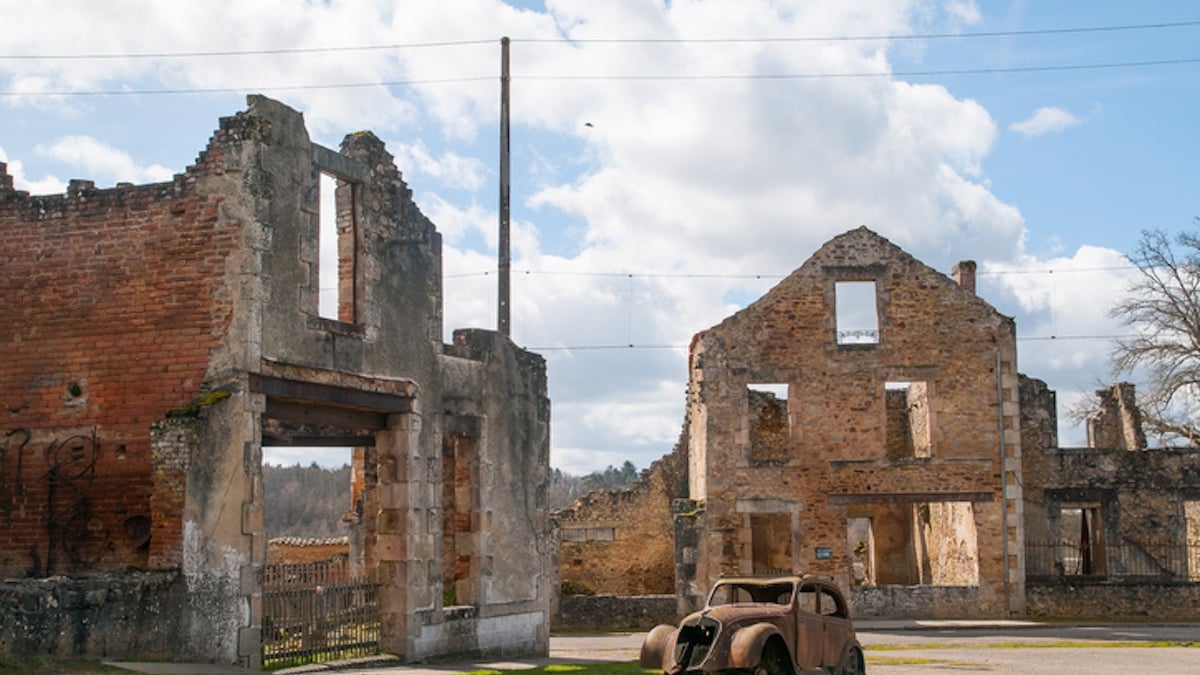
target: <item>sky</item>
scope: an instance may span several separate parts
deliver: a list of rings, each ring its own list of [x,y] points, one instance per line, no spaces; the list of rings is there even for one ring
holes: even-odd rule
[[[345,134],[368,128],[386,142],[422,210],[444,235],[445,335],[460,327],[496,328],[500,37],[511,37],[512,338],[547,358],[552,409],[551,464],[578,475],[631,461],[640,469],[672,449],[682,425],[690,338],[758,298],[832,237],[864,224],[943,273],[965,258],[979,262],[978,294],[1016,321],[1020,370],[1058,391],[1061,444],[1083,445],[1084,435],[1060,410],[1115,377],[1108,361],[1113,339],[1130,331],[1107,314],[1132,275],[1127,259],[1143,229],[1187,230],[1200,213],[1196,165],[1200,150],[1200,9],[1193,2],[922,0],[691,0],[548,0],[544,2],[347,0],[0,1],[0,156],[18,188],[37,194],[61,193],[71,178],[93,180],[98,187],[164,181],[193,163],[222,118],[244,109],[247,94],[262,93],[303,112],[313,140],[336,149]],[[275,448],[266,461],[341,464],[347,451]]]

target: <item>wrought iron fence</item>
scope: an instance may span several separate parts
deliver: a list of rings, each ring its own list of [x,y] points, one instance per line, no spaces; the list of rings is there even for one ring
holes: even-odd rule
[[[1097,542],[1061,541],[1048,543],[1038,542],[1026,542],[1026,577],[1033,579],[1044,579],[1068,577],[1103,580],[1162,580],[1200,583],[1200,541],[1144,542]]]
[[[268,565],[264,570],[263,611],[263,668],[273,668],[378,654],[380,625],[377,583],[349,578],[349,567],[333,561],[304,565]]]

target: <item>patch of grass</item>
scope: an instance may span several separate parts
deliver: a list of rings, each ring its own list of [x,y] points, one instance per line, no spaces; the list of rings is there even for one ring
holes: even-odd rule
[[[552,675],[564,673],[571,673],[581,675],[645,675],[653,673],[661,674],[660,670],[644,670],[635,662],[594,662],[575,664],[550,664],[542,667],[518,670],[507,670],[503,671],[490,669],[471,671],[457,675],[504,675],[508,673],[518,673],[522,675]]]
[[[920,658],[910,657],[892,657],[886,656],[878,657],[866,656],[866,663],[869,665],[875,665],[879,666],[892,665],[922,665],[952,667],[974,667],[979,664],[943,659]]]

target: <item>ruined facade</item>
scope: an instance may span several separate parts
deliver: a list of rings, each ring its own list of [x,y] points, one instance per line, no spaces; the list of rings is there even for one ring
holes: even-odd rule
[[[1200,601],[1200,448],[1147,448],[1133,384],[1123,382],[1096,392],[1100,410],[1088,420],[1088,448],[1062,448],[1057,444],[1054,394],[1042,381],[1021,377],[1023,455],[1022,461],[1029,611],[1034,616],[1077,616],[1090,617],[1141,616],[1191,620]]]
[[[1059,448],[1055,394],[1044,382],[1017,374],[1014,324],[974,294],[974,263],[960,262],[948,277],[930,269],[870,230],[861,228],[834,238],[764,297],[693,339],[688,404],[682,448],[687,454],[688,499],[676,499],[673,527],[678,613],[693,610],[719,574],[804,572],[833,578],[847,588],[857,617],[1144,617],[1191,619],[1200,600],[1200,448],[1148,448],[1133,385],[1124,382],[1096,392],[1099,410],[1088,422],[1089,448]],[[616,530],[639,527],[640,514],[629,514],[592,495],[572,508]],[[584,555],[571,554],[586,562],[570,572],[575,580],[601,593],[621,593],[620,584]],[[618,560],[661,554],[630,541],[607,543],[601,555]],[[563,542],[563,569],[573,549]]]
[[[864,227],[834,238],[762,298],[694,338],[690,353],[689,418],[689,496],[694,506],[678,516],[681,605],[695,607],[720,574],[803,572],[832,578],[853,590],[855,605],[869,613],[874,605],[898,606],[892,590],[920,585],[925,591],[905,592],[904,613],[925,616],[1005,616],[1023,613],[1019,411],[1014,323],[974,294],[974,263],[960,264],[953,281]]]
[[[672,503],[686,493],[686,444],[682,444],[645,470],[639,480],[627,488],[599,490],[585,495],[569,506],[552,512],[560,534],[560,580],[566,593],[597,593],[630,596],[675,593],[675,581],[673,521]]]
[[[74,180],[66,195],[34,196],[16,190],[0,164],[0,304],[6,318],[0,334],[0,568],[3,595],[0,652],[83,654],[260,664],[262,567],[265,562],[261,460],[264,444],[354,446],[356,477],[346,501],[356,515],[351,547],[360,572],[381,583],[381,648],[412,661],[452,654],[545,654],[556,560],[543,500],[548,482],[549,414],[544,360],[488,330],[455,331],[452,345],[443,344],[440,234],[418,209],[383,143],[369,132],[351,134],[337,152],[310,142],[300,114],[270,99],[252,95],[247,110],[224,120],[194,165],[168,183],[102,189]],[[319,310],[320,188],[336,184],[337,310],[328,317]],[[449,587],[469,612],[445,612]]]

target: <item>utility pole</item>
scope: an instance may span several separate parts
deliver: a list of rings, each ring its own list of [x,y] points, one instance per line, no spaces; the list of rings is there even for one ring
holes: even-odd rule
[[[510,314],[510,172],[509,92],[510,78],[509,53],[510,38],[501,37],[501,89],[500,112],[500,157],[498,267],[498,331],[506,337],[511,337]]]

